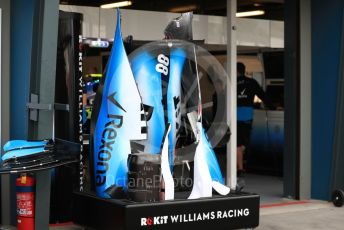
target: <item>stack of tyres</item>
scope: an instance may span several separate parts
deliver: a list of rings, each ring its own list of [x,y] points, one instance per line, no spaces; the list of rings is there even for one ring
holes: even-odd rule
[[[160,200],[161,170],[161,158],[160,154],[154,154],[141,153],[137,154],[130,154],[128,158],[128,195],[129,199],[138,202],[155,202]]]

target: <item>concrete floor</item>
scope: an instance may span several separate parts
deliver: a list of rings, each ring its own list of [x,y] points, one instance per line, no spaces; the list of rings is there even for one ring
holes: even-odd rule
[[[333,207],[332,203],[321,201],[296,201],[284,199],[282,203],[267,204],[263,205],[260,211],[260,225],[255,229],[260,230],[344,230],[344,207],[340,208]],[[71,225],[59,226],[55,226],[48,228],[51,230],[83,230],[82,227]],[[0,228],[0,230],[5,229],[16,229],[14,228]],[[214,230],[216,230],[216,226],[214,226]]]
[[[337,208],[332,205],[332,203],[320,201],[309,201],[301,202],[289,200],[283,200],[283,203],[281,203],[263,206],[260,211],[260,224],[257,230],[344,230],[344,208]],[[51,227],[50,230],[80,230],[84,229],[77,226],[62,226],[58,227]],[[216,226],[214,226],[214,230],[216,230]]]
[[[245,179],[246,185],[244,189],[247,191],[260,194],[262,207],[260,212],[260,224],[257,230],[297,230],[299,229],[306,230],[310,229],[315,230],[319,229],[324,230],[344,230],[344,208],[335,208],[332,203],[321,201],[300,201],[288,200],[283,198],[283,178],[269,176],[250,174],[246,174]]]
[[[298,204],[294,204],[282,206],[269,207],[261,208],[260,224],[257,230],[326,230],[344,230],[344,207],[340,208],[334,207],[332,203],[320,201],[307,201],[310,203]]]
[[[328,230],[344,230],[344,207],[340,208],[334,207],[332,203],[321,201],[297,201],[285,199],[282,197],[283,193],[283,183],[282,178],[250,174],[246,174],[245,179],[246,185],[244,191],[253,192],[261,195],[260,224],[257,230]],[[82,230],[84,228],[70,224],[69,225],[53,226],[48,229],[52,230]],[[216,226],[214,226],[214,230],[216,230]]]
[[[249,192],[259,194],[261,198],[261,204],[270,203],[277,203],[282,202],[283,196],[283,178],[281,177],[270,176],[253,174],[246,174],[244,178],[246,184],[243,190]]]

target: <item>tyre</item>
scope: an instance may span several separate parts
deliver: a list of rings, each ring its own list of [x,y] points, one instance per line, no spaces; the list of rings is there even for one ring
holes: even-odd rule
[[[344,202],[344,192],[341,190],[335,190],[332,195],[332,201],[334,205],[334,206],[338,207],[342,207]]]

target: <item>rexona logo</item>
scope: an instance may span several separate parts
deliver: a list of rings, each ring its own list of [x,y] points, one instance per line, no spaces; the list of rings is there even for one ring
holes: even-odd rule
[[[108,114],[108,119],[111,119],[105,125],[103,129],[101,143],[99,150],[97,154],[98,160],[97,164],[96,177],[96,186],[103,186],[106,182],[106,173],[109,168],[109,162],[111,158],[114,147],[115,142],[117,135],[117,130],[121,128],[123,124],[123,116],[119,115],[112,114]],[[108,96],[109,101],[120,109],[126,112],[120,104],[115,98],[116,92]]]
[[[231,218],[246,217],[250,215],[250,211],[247,207],[246,209],[235,209],[219,211],[214,211],[198,213],[192,213],[175,215],[165,216],[159,216],[153,217],[141,218],[141,226],[151,226],[169,224],[183,223],[194,222],[199,222],[212,220],[231,219]]]

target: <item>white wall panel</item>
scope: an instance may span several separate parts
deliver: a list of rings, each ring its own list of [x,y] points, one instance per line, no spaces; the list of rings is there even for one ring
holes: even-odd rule
[[[283,48],[284,46],[284,22],[278,21],[270,21],[270,31],[271,47],[276,48]]]
[[[241,18],[237,20],[237,45],[248,46],[266,47],[270,47],[270,24],[268,20],[262,20]]]
[[[181,14],[175,13],[132,10],[121,9],[122,23],[122,30],[123,38],[131,34],[137,40],[158,40],[164,37],[163,31],[167,24],[174,18],[178,17]],[[284,23],[275,21],[237,18],[237,45],[247,46],[264,47],[282,48],[284,36],[283,31]],[[116,14],[114,9],[101,9],[94,7],[88,7],[65,5],[60,5],[60,9],[66,11],[78,12],[84,14],[83,29],[83,37],[98,37],[110,39],[113,38],[116,21]],[[209,44],[227,44],[227,22],[226,17],[216,16],[194,15],[193,22],[193,31],[195,40],[204,40]],[[100,14],[100,22],[99,19],[99,12]]]
[[[167,24],[174,18],[178,17],[181,14],[158,12],[147,11],[131,10],[121,10],[122,16],[122,27],[123,35],[125,36],[129,35],[133,35],[134,39],[141,40],[156,40],[164,38],[164,34],[163,32]]]
[[[113,9],[101,9],[100,11],[100,37],[109,38],[113,38],[114,34],[115,27],[117,19],[116,17],[115,10]],[[98,35],[96,36],[92,36],[94,37],[98,37]],[[99,19],[96,19],[97,22]],[[97,15],[98,16],[99,12]]]
[[[226,44],[227,39],[226,26],[226,18],[224,17],[216,16],[194,15],[193,22],[193,29],[194,39],[197,40],[202,40],[204,39],[206,43],[211,44]]]

